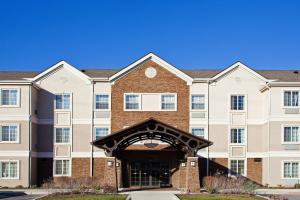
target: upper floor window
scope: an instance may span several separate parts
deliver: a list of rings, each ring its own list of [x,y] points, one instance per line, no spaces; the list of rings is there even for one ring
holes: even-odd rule
[[[244,110],[245,99],[243,95],[231,95],[231,110]]]
[[[230,174],[233,175],[240,175],[244,176],[245,174],[245,161],[243,160],[230,160]]]
[[[58,94],[56,95],[55,96],[55,109],[63,109],[67,110],[70,109],[70,102],[71,98],[70,96],[72,95],[68,94]]]
[[[292,143],[299,142],[299,127],[297,126],[285,126],[283,129],[284,133],[283,134],[283,142],[286,143]]]
[[[245,133],[244,128],[234,128],[232,129],[231,130],[231,143],[234,144],[244,144],[244,140],[245,136],[244,131]]]
[[[99,110],[108,110],[109,108],[109,95],[107,94],[99,94],[95,95],[95,108]]]
[[[284,161],[286,162],[283,162],[283,178],[298,178],[299,176],[299,162],[288,161]]]
[[[140,108],[140,95],[136,94],[126,94],[125,97],[125,109],[128,110],[139,110]]]
[[[98,139],[102,137],[107,136],[109,132],[109,128],[105,127],[98,127],[96,128],[95,129],[95,139]]]
[[[205,96],[203,95],[192,95],[191,98],[191,109],[194,110],[201,110],[205,109]]]
[[[18,93],[18,89],[1,89],[1,105],[4,106],[17,106],[18,104],[19,99],[17,98],[19,97]]]
[[[19,132],[18,125],[1,125],[0,129],[1,137],[1,142],[5,142],[12,143],[18,142],[19,137],[19,133],[17,132]]]
[[[287,107],[298,107],[299,105],[298,106],[299,95],[299,91],[284,91],[284,106]]]
[[[205,129],[203,128],[192,128],[192,130],[191,130],[193,135],[204,138],[205,136]]]
[[[69,176],[70,174],[70,160],[55,160],[55,165],[54,163],[55,171],[55,175],[58,176]]]
[[[0,178],[3,179],[17,179],[19,175],[19,161],[13,161],[10,160],[6,161],[0,161],[0,169],[1,173]]]
[[[58,143],[64,144],[65,143],[69,143],[70,141],[70,128],[55,128],[55,142]]]
[[[164,94],[162,95],[161,96],[161,109],[164,110],[176,110],[176,95],[174,94]]]

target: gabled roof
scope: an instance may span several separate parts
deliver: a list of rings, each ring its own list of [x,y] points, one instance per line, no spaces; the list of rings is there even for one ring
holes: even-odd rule
[[[212,80],[216,80],[222,77],[232,71],[239,67],[244,69],[252,74],[258,78],[265,82],[267,82],[271,81],[262,76],[258,73],[250,68],[244,64],[240,62],[237,62],[235,63],[226,69],[222,71],[213,77],[212,76]]]
[[[137,67],[138,67],[138,65],[148,60],[151,60],[155,62],[167,70],[174,74],[180,78],[184,80],[189,84],[191,84],[193,80],[191,77],[186,74],[170,64],[159,57],[152,53],[149,53],[133,63],[121,70],[109,78],[110,81],[114,81],[125,75]]]
[[[63,67],[69,70],[75,75],[82,79],[88,83],[90,82],[90,78],[86,75],[80,71],[79,70],[68,63],[64,61],[61,61],[44,71],[29,80],[36,82],[47,76],[52,73]]]

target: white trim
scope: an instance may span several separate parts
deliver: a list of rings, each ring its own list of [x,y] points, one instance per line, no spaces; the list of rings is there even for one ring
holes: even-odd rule
[[[228,158],[229,156],[228,152],[209,152],[209,157],[212,158]],[[202,157],[207,157],[207,152],[202,151],[198,151],[197,154],[198,155]]]
[[[158,110],[163,112],[166,111],[170,112],[175,111],[177,111],[177,93],[161,93],[160,96],[160,110]],[[175,109],[170,110],[166,109],[162,109],[162,96],[165,95],[174,95],[175,100],[174,105],[175,103],[174,108]]]
[[[281,163],[281,179],[288,180],[299,180],[300,176],[300,161],[298,160],[282,160]],[[284,177],[284,163],[285,163],[287,162],[292,163],[290,162],[298,163],[298,177]]]
[[[94,104],[93,106],[94,110],[95,111],[110,111],[111,109],[111,94],[109,93],[103,93],[99,92],[101,93],[94,93],[94,102],[93,100]],[[108,109],[96,109],[96,95],[108,95]]]
[[[189,100],[190,106],[190,112],[200,112],[207,111],[206,98],[206,94],[202,93],[203,94],[199,93],[191,93],[190,96],[190,102]],[[204,109],[192,109],[192,96],[204,96]]]
[[[246,146],[247,144],[247,126],[231,126],[229,129],[229,133],[228,144],[231,146]],[[232,143],[231,140],[231,130],[234,129],[244,129],[244,133],[243,137],[244,135],[243,140],[244,140],[243,143]]]
[[[73,103],[73,96],[72,92],[64,92],[62,93],[55,93],[54,96],[54,109],[53,107],[54,112],[68,112],[72,111]],[[69,95],[70,97],[69,108],[67,109],[63,108],[61,109],[57,109],[56,106],[56,96],[58,96],[58,95],[62,96],[65,95]],[[63,104],[63,98],[62,100],[62,106]]]
[[[54,138],[53,136],[54,140],[54,145],[71,145],[72,141],[71,139],[72,137],[72,127],[68,126],[55,126],[54,128],[53,126]],[[56,140],[56,129],[58,129],[58,128],[62,129],[67,128],[69,129],[69,142],[65,143],[61,142],[63,143],[57,143]]]
[[[299,125],[295,124],[281,124],[281,144],[286,145],[300,144],[300,125],[298,124]],[[284,128],[286,128],[287,127],[291,128],[294,127],[298,127],[298,141],[294,142],[288,142],[284,141]],[[292,129],[290,130],[292,131]],[[292,134],[292,132],[290,133]]]
[[[0,151],[0,157],[29,157],[29,151],[11,151],[9,150],[7,151],[3,150],[5,151]]]
[[[70,158],[56,158],[54,159],[53,160],[53,177],[70,177],[72,174],[72,159]],[[65,175],[60,175],[55,173],[56,171],[56,161],[58,160],[69,160],[69,174]],[[63,166],[62,167],[63,169]]]
[[[294,109],[300,108],[300,104],[299,100],[300,100],[299,96],[300,94],[300,90],[293,89],[283,88],[281,94],[281,105],[282,109],[287,109],[292,108],[290,109],[296,108]],[[284,93],[286,92],[298,92],[298,106],[285,106],[284,103],[284,97],[285,99]],[[292,100],[292,95],[291,97],[291,102]]]
[[[9,159],[7,160],[0,160],[0,165],[1,165],[2,162],[10,162],[8,163],[13,162],[17,162],[17,177],[2,177],[2,166],[0,166],[0,170],[1,176],[0,175],[0,180],[19,180],[20,178],[20,160],[13,160]]]
[[[140,59],[136,61],[120,71],[115,74],[109,78],[109,81],[114,81],[122,77],[128,73],[136,67],[143,62],[147,60],[151,60],[155,62],[164,68],[177,76],[182,79],[186,81],[188,85],[191,85],[193,81],[193,80],[191,77],[179,70],[175,67],[165,61],[154,54],[153,53],[149,53]]]
[[[19,88],[0,88],[0,108],[20,108],[21,104],[21,89]],[[17,90],[16,105],[2,105],[2,90]]]
[[[124,93],[123,96],[123,111],[130,111],[128,112],[135,111],[142,111],[142,104],[141,106],[142,102],[141,93]],[[136,95],[138,96],[138,100],[139,106],[138,104],[138,109],[126,109],[126,96],[129,95]]]
[[[237,62],[235,63],[219,73],[212,78],[211,80],[215,80],[215,81],[220,78],[222,77],[231,71],[239,67],[240,67],[246,70],[256,77],[260,79],[265,82],[268,82],[272,80],[269,80],[259,74],[244,64],[240,62]]]
[[[204,130],[204,139],[208,139],[207,126],[208,125],[190,125],[189,130],[189,131],[192,135],[192,129],[195,128],[203,128]]]
[[[93,140],[97,139],[96,138],[96,129],[99,128],[107,128],[108,130],[108,134],[106,135],[110,135],[111,133],[111,127],[106,125],[95,125],[93,129],[94,133],[93,136]]]
[[[72,158],[90,158],[91,156],[91,152],[72,152],[71,155]],[[97,158],[102,157],[106,157],[106,156],[103,150],[97,150],[95,151],[94,149],[93,154],[94,159],[96,156]]]
[[[83,80],[87,83],[91,83],[90,78],[91,77],[89,77],[71,65],[65,61],[60,61],[46,70],[34,77],[35,78],[27,79],[36,82],[53,72],[58,70],[58,69],[63,67],[69,70],[75,75],[82,79]]]

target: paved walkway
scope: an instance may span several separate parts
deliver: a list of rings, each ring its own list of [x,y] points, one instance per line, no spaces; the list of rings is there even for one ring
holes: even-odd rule
[[[179,199],[174,193],[167,191],[137,191],[133,192],[130,192],[128,197],[127,200],[179,200]]]

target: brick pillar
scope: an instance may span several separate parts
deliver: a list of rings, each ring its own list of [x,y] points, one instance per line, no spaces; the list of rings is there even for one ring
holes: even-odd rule
[[[106,160],[105,161],[103,175],[104,173],[103,185],[110,187],[112,187],[117,193],[118,188],[117,177],[117,170],[116,163],[117,161],[115,157],[108,157],[104,159]]]
[[[199,167],[199,158],[197,157],[189,157],[187,158],[186,175],[186,192],[199,192],[200,190],[200,184]]]
[[[116,160],[117,163],[116,164],[117,181],[118,188],[121,188],[123,186],[122,179],[122,164],[121,160]]]

